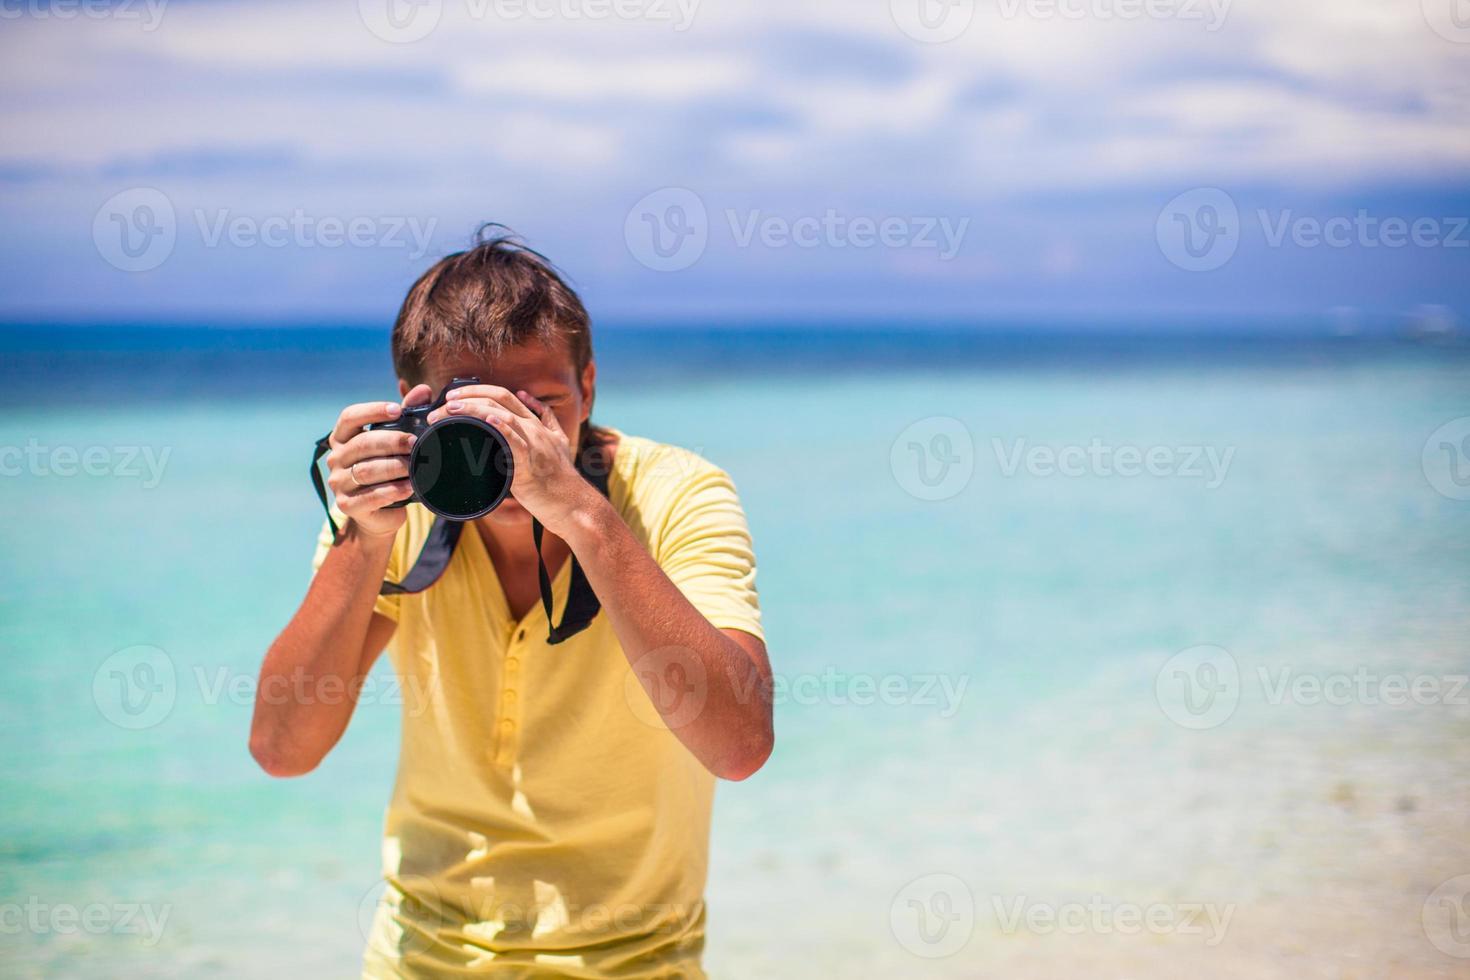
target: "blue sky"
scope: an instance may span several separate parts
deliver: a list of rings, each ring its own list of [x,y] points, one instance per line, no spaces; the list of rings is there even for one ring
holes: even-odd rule
[[[828,318],[1147,320],[1265,316],[1351,323],[1470,316],[1470,10],[1462,0],[887,0],[871,3],[698,0],[365,0],[333,3],[7,3],[1,30],[0,318],[26,319],[387,322],[414,275],[491,219],[510,224],[567,270],[599,318],[632,321],[695,317],[746,322]]]

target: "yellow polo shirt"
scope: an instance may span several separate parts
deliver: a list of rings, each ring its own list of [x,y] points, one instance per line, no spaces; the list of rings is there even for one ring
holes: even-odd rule
[[[386,886],[365,952],[365,977],[699,977],[705,917],[703,902],[714,779],[664,724],[629,665],[604,612],[583,632],[556,647],[546,644],[547,622],[539,601],[520,621],[513,620],[491,560],[477,532],[467,528],[442,579],[421,594],[379,598],[375,610],[398,623],[388,650],[403,689],[402,744],[396,785],[386,814],[383,853]],[[621,434],[608,485],[612,504],[664,571],[713,625],[762,636],[751,538],[734,486],[726,473],[689,451]],[[434,516],[415,503],[395,543],[386,575],[398,582],[412,565]],[[667,662],[670,697],[698,697],[678,659]],[[555,616],[563,610],[571,566],[566,562],[553,582]],[[325,526],[316,557],[319,568],[332,542]]]

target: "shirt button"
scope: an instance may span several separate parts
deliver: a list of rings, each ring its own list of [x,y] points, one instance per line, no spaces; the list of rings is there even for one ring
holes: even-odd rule
[[[512,657],[505,660],[504,667],[507,675],[513,677],[517,673],[519,666],[519,662],[517,658]]]
[[[514,704],[516,700],[516,693],[512,690],[503,691],[502,700],[505,705],[510,706]]]
[[[500,724],[501,731],[506,735],[509,735],[513,733],[515,728],[515,722],[508,718],[502,720]]]

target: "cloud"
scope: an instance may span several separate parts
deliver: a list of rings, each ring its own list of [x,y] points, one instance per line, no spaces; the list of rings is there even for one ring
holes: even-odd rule
[[[968,27],[948,43],[926,44],[905,34],[885,3],[654,0],[431,0],[399,10],[433,14],[433,29],[408,44],[385,40],[376,10],[389,2],[175,2],[153,30],[125,17],[12,17],[1,30],[0,219],[56,254],[86,250],[91,207],[133,184],[160,185],[179,207],[281,213],[299,209],[436,216],[447,236],[483,217],[513,216],[572,246],[591,267],[613,269],[626,207],[659,186],[689,186],[714,202],[783,211],[1004,216],[1012,237],[1026,235],[1027,215],[1054,223],[1037,202],[1070,195],[1081,222],[1103,224],[1098,195],[1164,201],[1188,186],[1271,187],[1282,193],[1391,186],[1460,187],[1470,178],[1470,44],[1453,44],[1429,28],[1418,4],[1364,0],[1011,0],[975,4]],[[1049,278],[1086,275],[1095,249],[1058,235],[1039,235],[1026,257],[1007,256],[1004,242],[988,242],[952,270],[1033,267]],[[922,260],[891,256],[876,267],[931,281],[937,276]],[[80,233],[35,226],[49,214],[73,214]],[[1143,8],[1175,13],[1152,19],[1128,15]],[[736,265],[752,276],[758,260],[744,255]],[[772,276],[791,261],[768,256]]]

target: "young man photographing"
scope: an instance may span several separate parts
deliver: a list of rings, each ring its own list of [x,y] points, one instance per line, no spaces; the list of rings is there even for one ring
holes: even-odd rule
[[[405,692],[399,772],[385,827],[384,870],[388,884],[365,953],[364,974],[373,977],[505,976],[699,977],[704,928],[703,894],[714,778],[743,779],[761,766],[773,747],[770,668],[761,634],[750,537],[733,485],[724,473],[692,453],[590,424],[595,378],[588,314],[543,257],[500,237],[436,263],[410,290],[393,329],[392,348],[402,401],[355,404],[343,410],[330,436],[327,483],[346,522],[337,539],[325,528],[307,597],[264,657],[250,740],[251,753],[272,776],[310,772],[340,738],[356,705],[354,698],[271,698],[300,678],[344,684],[354,695],[385,646]],[[379,595],[381,583],[403,579],[428,536],[434,515],[420,505],[390,508],[412,495],[407,478],[411,434],[364,427],[398,418],[404,406],[427,404],[451,379],[474,376],[485,383],[457,389],[429,421],[460,414],[485,420],[507,439],[515,465],[510,499],[464,528],[442,577],[418,594]],[[558,611],[566,604],[573,555],[602,606],[586,630],[551,646],[540,591],[532,518],[546,529],[541,549]],[[607,497],[578,470],[574,460],[594,460],[607,474]]]

